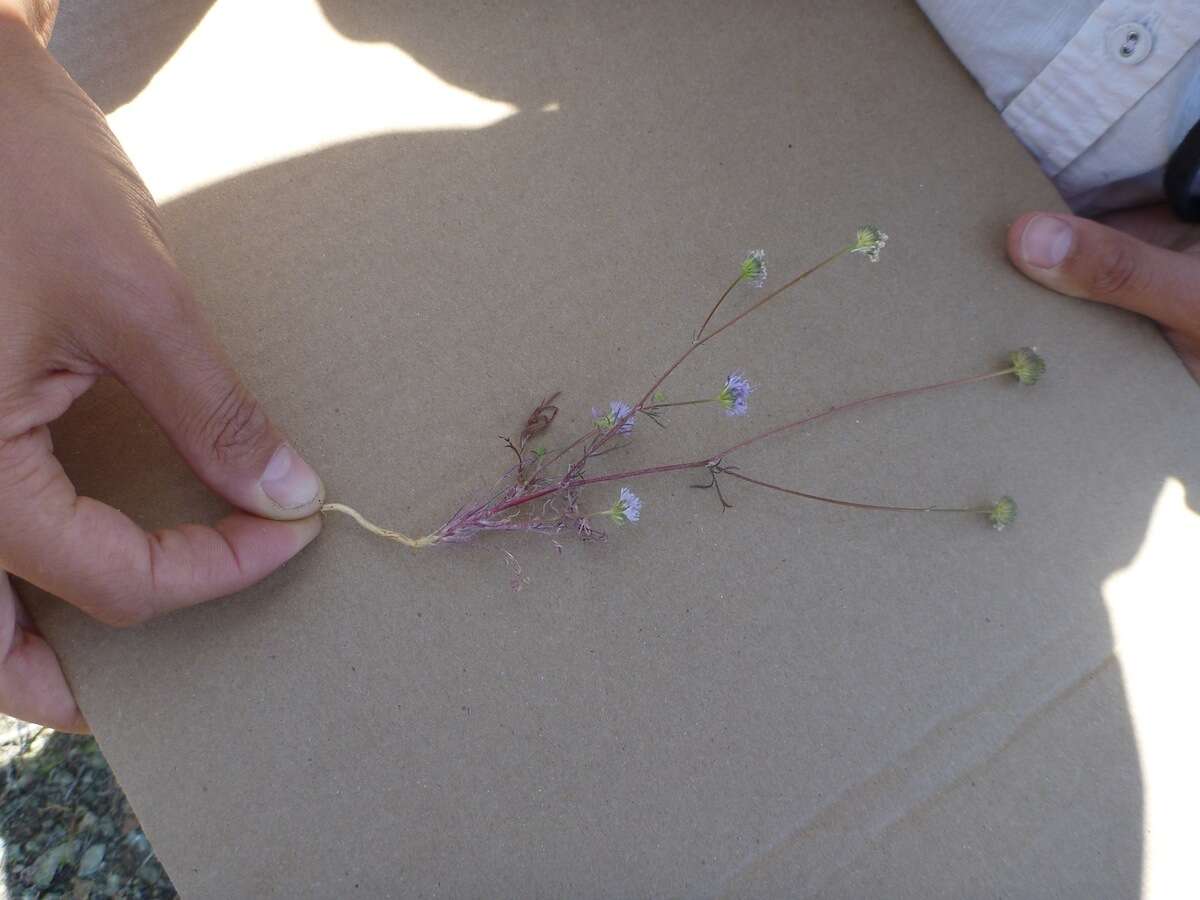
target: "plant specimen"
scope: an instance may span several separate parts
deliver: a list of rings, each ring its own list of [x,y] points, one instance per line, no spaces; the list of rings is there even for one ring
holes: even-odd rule
[[[415,538],[374,524],[353,508],[342,503],[326,502],[321,511],[343,513],[375,535],[415,549],[470,540],[488,532],[529,532],[553,536],[571,534],[583,539],[604,539],[604,524],[628,525],[638,522],[643,514],[642,501],[628,484],[644,478],[692,470],[704,471],[709,482],[693,486],[713,489],[723,509],[729,508],[721,482],[731,480],[797,497],[857,509],[912,513],[951,513],[980,515],[998,531],[1012,524],[1016,516],[1016,501],[1006,496],[981,505],[954,507],[928,506],[890,506],[813,494],[748,474],[729,460],[747,447],[792,432],[817,421],[862,406],[1007,377],[1025,386],[1038,382],[1046,366],[1033,348],[1024,347],[1009,354],[1006,364],[981,373],[860,398],[784,423],[697,458],[611,472],[595,472],[602,456],[636,438],[645,428],[636,428],[643,420],[661,425],[660,415],[668,408],[713,404],[727,416],[746,416],[754,386],[741,369],[732,370],[711,395],[669,403],[661,390],[665,382],[691,355],[841,257],[859,255],[875,263],[889,238],[876,227],[859,228],[852,241],[714,327],[718,312],[739,286],[761,290],[767,279],[766,254],[760,249],[746,254],[733,281],[718,298],[684,350],[632,404],[619,399],[591,410],[590,429],[554,451],[534,444],[534,440],[548,431],[558,414],[557,393],[543,400],[529,416],[518,438],[504,440],[515,460],[486,495],[463,504],[438,529]],[[610,505],[593,507],[583,495],[598,493],[602,484],[620,487]]]

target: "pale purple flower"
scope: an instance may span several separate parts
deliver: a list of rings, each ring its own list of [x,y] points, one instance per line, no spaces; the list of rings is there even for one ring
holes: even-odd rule
[[[616,522],[620,524],[638,522],[643,501],[627,487],[621,487],[618,499],[607,513]]]
[[[609,412],[602,414],[599,409],[592,407],[592,414],[593,424],[604,434],[621,422],[618,433],[624,435],[630,434],[635,426],[634,418],[630,415],[632,408],[621,401],[611,401]]]
[[[863,254],[870,262],[878,262],[881,252],[888,240],[888,236],[875,226],[865,226],[857,230],[855,241],[851,248],[850,252]]]
[[[753,386],[744,376],[743,370],[735,370],[728,375],[717,399],[720,405],[729,416],[738,416],[745,415],[748,410],[748,396],[754,390]]]

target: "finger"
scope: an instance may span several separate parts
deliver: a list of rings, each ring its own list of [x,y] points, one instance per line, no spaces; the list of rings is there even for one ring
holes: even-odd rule
[[[1165,203],[1118,210],[1100,217],[1099,221],[1118,230],[1132,235],[1150,244],[1170,250],[1195,252],[1196,246],[1200,241],[1200,226],[1179,220]]]
[[[22,23],[38,38],[43,46],[48,44],[58,9],[58,0],[12,0],[0,0],[0,20],[7,17],[13,18]]]
[[[274,521],[238,512],[211,527],[188,525],[147,533],[119,511],[86,497],[79,497],[50,449],[48,432],[43,427],[0,444],[0,508],[6,511],[0,522],[0,566],[73,604],[98,619],[116,625],[135,624],[171,610],[234,593],[268,576],[315,538],[322,526],[318,515],[299,520]]]
[[[1020,218],[1009,230],[1008,251],[1013,262],[1026,276],[1060,293],[1111,304],[1149,316],[1170,329],[1188,333],[1200,332],[1200,258],[1156,247],[1100,223],[1068,215],[1033,212]]]
[[[17,718],[63,731],[86,733],[89,729],[78,708],[54,651],[40,634],[23,608],[6,574],[0,571],[0,711]]]
[[[239,508],[278,520],[306,517],[318,511],[325,493],[320,478],[273,424],[264,409],[242,383],[185,290],[177,284],[156,292],[161,296],[142,298],[132,306],[131,321],[120,323],[106,353],[108,367],[134,393],[199,477],[212,489]]]

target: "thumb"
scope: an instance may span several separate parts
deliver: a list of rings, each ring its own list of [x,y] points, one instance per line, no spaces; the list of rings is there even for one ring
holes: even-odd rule
[[[1060,293],[1121,307],[1151,317],[1167,328],[1186,334],[1196,332],[1200,317],[1200,258],[1158,247],[1097,222],[1064,214],[1028,213],[1013,224],[1008,235],[1008,253],[1015,266],[1033,280]]]
[[[124,330],[122,345],[107,363],[114,374],[134,393],[203,482],[234,505],[270,519],[298,519],[312,515],[323,502],[324,488],[319,477],[274,425],[261,405],[242,383],[193,302],[185,297],[182,302],[167,304],[165,317],[160,310],[155,322]]]

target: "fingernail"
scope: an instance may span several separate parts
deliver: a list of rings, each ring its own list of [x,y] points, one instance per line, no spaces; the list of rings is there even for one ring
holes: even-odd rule
[[[1038,215],[1028,223],[1021,237],[1021,250],[1023,259],[1031,265],[1045,269],[1055,268],[1065,259],[1071,247],[1073,235],[1071,226],[1059,218],[1046,215]]]
[[[277,449],[260,478],[260,485],[266,496],[283,509],[293,509],[307,505],[316,499],[321,490],[321,482],[315,472],[292,448],[285,444]]]

